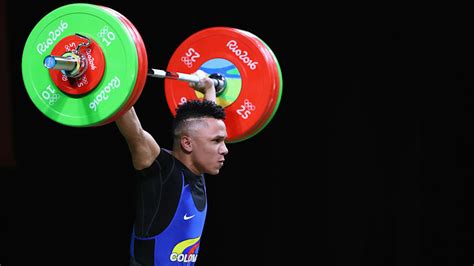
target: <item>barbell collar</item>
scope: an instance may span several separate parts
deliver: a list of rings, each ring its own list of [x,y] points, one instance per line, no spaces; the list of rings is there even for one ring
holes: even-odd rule
[[[68,72],[73,71],[76,67],[78,63],[77,60],[72,57],[64,57],[48,55],[44,60],[43,63],[46,68],[50,69],[54,69]]]

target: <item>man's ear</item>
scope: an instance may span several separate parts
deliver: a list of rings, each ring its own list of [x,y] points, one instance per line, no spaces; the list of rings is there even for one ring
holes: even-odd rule
[[[192,141],[190,137],[188,136],[182,136],[180,140],[181,146],[185,152],[190,153],[192,150]]]

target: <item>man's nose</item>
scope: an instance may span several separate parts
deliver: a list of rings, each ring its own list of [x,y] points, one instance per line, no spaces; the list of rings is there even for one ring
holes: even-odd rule
[[[222,145],[221,154],[225,155],[228,154],[228,150],[226,144],[225,143]]]

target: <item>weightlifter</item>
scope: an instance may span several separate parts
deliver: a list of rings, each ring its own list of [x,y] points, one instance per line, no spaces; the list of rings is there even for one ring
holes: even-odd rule
[[[216,92],[213,81],[201,73],[200,82],[189,84],[195,89],[203,93],[205,99],[188,101],[179,105],[173,124],[173,145],[172,150],[163,149],[152,136],[142,128],[139,120],[133,107],[119,118],[115,122],[127,143],[131,154],[132,162],[138,176],[136,210],[136,216],[131,238],[130,249],[130,265],[161,265],[194,265],[197,259],[207,208],[206,188],[204,174],[216,175],[224,164],[225,156],[228,152],[225,142],[226,137],[225,114],[223,108],[215,103],[216,97]]]
[[[248,31],[229,27],[213,27],[196,32],[179,45],[170,60],[167,71],[150,68],[144,42],[135,26],[124,16],[111,8],[85,3],[76,3],[57,8],[40,20],[31,32],[24,47],[22,59],[22,72],[24,84],[29,96],[38,109],[49,118],[63,125],[79,127],[100,126],[115,122],[128,145],[133,165],[138,176],[136,210],[130,245],[130,265],[194,265],[198,256],[207,208],[206,188],[204,174],[217,175],[223,165],[228,150],[225,144],[247,139],[259,133],[272,120],[281,100],[283,80],[278,60],[268,46],[258,37]],[[174,136],[173,145],[170,150],[164,149],[141,125],[133,106],[140,96],[147,77],[165,78],[164,94],[174,117],[172,132]],[[180,72],[194,72],[197,68],[206,71],[209,75],[198,71],[193,75]],[[191,90],[186,83],[173,80],[190,82]],[[194,89],[204,94],[198,96]]]

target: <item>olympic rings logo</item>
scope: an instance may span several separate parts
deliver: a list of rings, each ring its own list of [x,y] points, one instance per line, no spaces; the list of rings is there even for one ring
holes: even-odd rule
[[[52,85],[48,85],[48,87],[44,90],[41,93],[42,98],[50,104],[48,105],[52,105],[54,104],[60,99],[60,95],[56,92],[57,91],[50,86]]]
[[[116,38],[116,36],[114,32],[110,31],[109,30],[107,26],[104,26],[97,34],[98,37],[101,38],[102,42],[104,42],[108,47]]]
[[[237,114],[241,116],[243,119],[247,119],[256,108],[257,107],[253,104],[247,99],[245,99],[244,102],[239,109],[236,110]]]
[[[185,55],[181,57],[181,61],[189,68],[191,68],[192,67],[194,62],[196,62],[196,59],[200,57],[200,54],[192,48],[189,48]]]
[[[244,105],[247,110],[254,111],[256,107],[247,99],[244,100]]]
[[[49,105],[53,105],[54,104],[59,100],[60,96],[59,94],[53,94],[51,98],[49,100]]]
[[[109,31],[108,32],[108,28],[109,27],[105,26],[98,32],[100,33],[97,33],[97,35],[99,38],[103,38]]]
[[[193,67],[192,66],[192,60],[188,58],[183,56],[182,58],[181,56],[181,61],[189,68]]]

